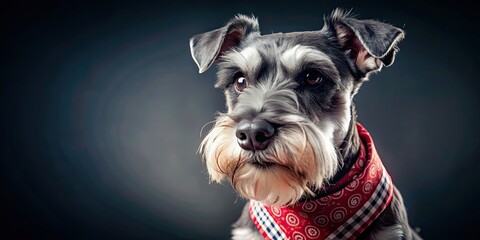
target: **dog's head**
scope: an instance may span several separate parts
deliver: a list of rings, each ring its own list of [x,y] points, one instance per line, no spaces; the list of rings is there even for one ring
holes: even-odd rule
[[[295,203],[304,195],[321,188],[337,171],[343,162],[338,150],[352,124],[352,99],[363,82],[368,79],[369,74],[393,63],[397,50],[396,44],[405,36],[402,30],[385,23],[369,20],[358,20],[336,9],[325,21],[324,27],[320,31],[284,33],[261,35],[257,19],[241,15],[234,18],[222,28],[194,36],[190,41],[191,53],[201,73],[207,70],[214,62],[218,63],[218,78],[215,86],[224,89],[228,111],[218,116],[214,127],[205,138],[200,147],[211,179],[218,182],[225,178],[229,179],[237,192],[244,197],[257,200],[270,205],[286,205]]]

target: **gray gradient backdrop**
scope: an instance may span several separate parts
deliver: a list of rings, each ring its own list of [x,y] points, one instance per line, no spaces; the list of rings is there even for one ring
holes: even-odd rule
[[[15,233],[18,237],[85,239],[226,239],[229,235],[229,226],[238,216],[245,200],[237,198],[229,185],[209,184],[207,175],[197,151],[202,126],[213,119],[215,112],[225,109],[221,90],[213,88],[215,68],[200,76],[190,56],[188,40],[191,36],[220,27],[236,13],[255,14],[259,19],[262,33],[314,30],[323,27],[322,17],[336,7],[352,8],[360,17],[378,19],[404,28],[407,34],[394,65],[371,77],[356,98],[359,119],[371,132],[381,155],[397,186],[403,193],[412,224],[420,227],[426,239],[464,239],[479,228],[479,196],[479,80],[477,76],[480,40],[478,14],[469,6],[457,1],[451,4],[383,1],[371,2],[346,1],[332,2],[298,0],[290,2],[276,1],[270,4],[257,1],[219,2],[69,2],[13,3],[1,6],[0,125],[1,129],[0,176],[1,181],[0,236]]]

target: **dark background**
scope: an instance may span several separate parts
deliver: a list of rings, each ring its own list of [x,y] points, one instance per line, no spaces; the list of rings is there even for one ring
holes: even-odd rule
[[[245,200],[237,198],[229,185],[208,184],[208,176],[196,151],[201,140],[200,129],[225,107],[221,90],[213,88],[215,68],[200,76],[190,55],[188,40],[191,36],[220,27],[237,13],[256,14],[263,33],[315,30],[323,26],[322,18],[337,6],[353,10],[361,17],[381,20],[403,28],[407,34],[394,65],[371,77],[356,98],[359,119],[373,135],[379,151],[397,186],[403,193],[412,225],[420,227],[425,239],[465,239],[479,229],[479,198],[479,80],[477,76],[480,40],[478,14],[473,7],[457,1],[448,4],[437,2],[432,3],[377,1],[308,2],[299,0],[290,2],[276,1],[269,4],[259,1],[175,2],[141,2],[23,1],[1,5],[0,113],[1,139],[0,151],[1,207],[0,239],[14,233],[18,238],[119,239],[224,239],[229,236],[229,225],[238,217]]]

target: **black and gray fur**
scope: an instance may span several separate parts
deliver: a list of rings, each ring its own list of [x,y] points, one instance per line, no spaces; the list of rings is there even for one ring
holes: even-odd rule
[[[355,162],[359,149],[359,137],[357,133],[355,108],[352,99],[370,74],[392,64],[398,50],[397,44],[404,36],[403,30],[382,22],[370,20],[358,20],[340,10],[336,10],[326,18],[324,27],[320,31],[284,33],[261,35],[257,19],[241,15],[234,18],[222,28],[194,36],[190,41],[192,56],[197,64],[201,73],[207,70],[214,62],[218,63],[217,81],[215,86],[224,90],[227,101],[228,112],[220,114],[216,127],[223,127],[220,119],[229,119],[231,127],[237,128],[247,120],[251,126],[257,123],[261,125],[267,122],[267,128],[272,129],[273,137],[268,136],[268,142],[250,143],[242,148],[251,151],[243,151],[247,160],[240,164],[251,164],[261,169],[266,169],[277,164],[275,157],[281,152],[287,154],[296,152],[289,144],[289,133],[301,130],[309,137],[321,134],[332,142],[335,160],[328,166],[318,170],[323,177],[316,182],[307,177],[309,173],[298,169],[291,169],[292,173],[307,190],[298,192],[302,196],[294,196],[294,199],[317,197],[328,192],[328,185],[340,179]],[[395,188],[392,202],[374,223],[361,235],[358,239],[421,239],[413,229],[409,226],[405,207],[399,191]],[[250,219],[247,205],[239,220],[234,224],[233,239],[262,239]],[[313,149],[312,155],[328,158],[320,140],[308,139]],[[246,79],[248,86],[240,91],[235,82],[240,75]],[[243,192],[236,184],[235,173],[240,166],[236,166],[230,179],[236,191]],[[202,152],[214,143],[215,139],[211,138],[202,143]],[[313,73],[321,79],[318,83],[310,84],[308,76]],[[250,52],[254,52],[250,59],[241,59]],[[242,143],[236,129],[238,141]]]

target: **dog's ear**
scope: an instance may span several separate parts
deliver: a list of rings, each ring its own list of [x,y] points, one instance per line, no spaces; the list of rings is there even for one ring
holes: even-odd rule
[[[335,35],[340,45],[347,55],[352,66],[357,71],[362,75],[365,76],[372,71],[380,70],[383,65],[390,66],[394,61],[396,52],[398,51],[397,43],[404,38],[405,34],[403,30],[385,23],[372,20],[359,20],[349,16],[349,14],[339,9],[335,9],[330,16],[325,19],[325,24]]]
[[[231,49],[238,46],[242,40],[252,34],[259,34],[259,27],[257,19],[254,17],[248,17],[244,15],[238,15],[229,21],[224,27],[205,33],[193,36],[190,40],[190,46],[192,57],[198,66],[200,74],[201,73],[205,72],[222,54]]]

